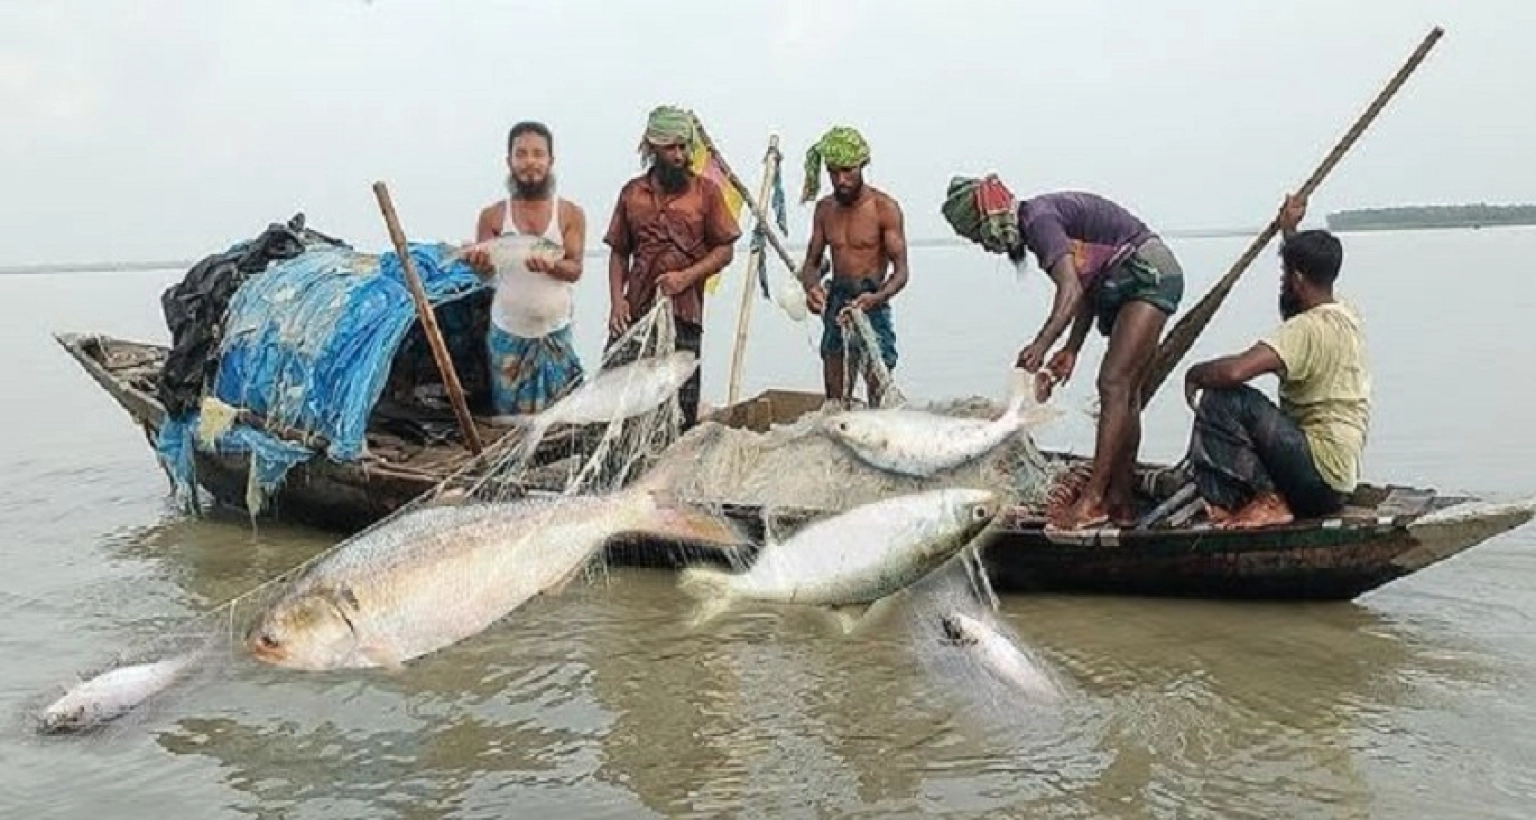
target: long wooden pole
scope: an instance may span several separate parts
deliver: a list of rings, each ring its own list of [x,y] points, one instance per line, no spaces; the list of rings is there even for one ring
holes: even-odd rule
[[[754,275],[764,250],[754,246],[749,253],[742,282],[742,293],[729,380],[728,405],[733,405],[738,401],[742,374],[742,364],[744,357],[754,293],[757,284]],[[760,185],[759,202],[769,198],[771,185],[777,175],[781,157],[777,135],[771,135],[763,163],[762,180]],[[764,229],[768,227],[766,223],[759,222],[759,227]]]
[[[383,181],[374,183],[373,188],[414,301],[416,310],[468,447],[473,454],[478,455],[482,452],[482,444],[468,410],[466,401],[457,374],[436,320],[435,315],[416,270],[387,187]]]
[[[766,238],[788,270],[793,274],[798,274],[798,267],[787,251],[761,204],[751,193],[731,168],[729,164],[710,137],[698,117],[690,112],[693,119],[700,138],[708,150],[716,159],[732,185],[743,199],[754,217],[764,228]]]
[[[1278,214],[1256,238],[1234,265],[1176,325],[1165,337],[1155,356],[1142,390],[1143,407],[1150,403],[1157,390],[1183,357],[1193,346],[1199,335],[1208,324],[1239,278],[1279,230]],[[1308,197],[1346,154],[1445,33],[1441,27],[1435,27],[1427,36],[1297,192],[1301,197]]]

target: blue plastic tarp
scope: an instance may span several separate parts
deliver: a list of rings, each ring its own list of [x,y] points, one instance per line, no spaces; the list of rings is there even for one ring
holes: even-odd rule
[[[394,357],[418,316],[397,254],[371,255],[345,248],[319,247],[296,258],[275,264],[243,285],[229,304],[212,395],[226,404],[253,412],[271,422],[325,438],[325,455],[340,462],[358,459],[365,445],[368,419],[386,384]],[[314,455],[302,447],[238,423],[216,440],[215,451],[252,453],[253,480],[267,493],[276,487],[290,468]],[[464,262],[447,258],[454,248],[438,244],[411,244],[409,250],[429,302],[436,307],[487,287]],[[158,452],[177,484],[192,475],[191,456],[198,413],[169,421],[161,430]]]

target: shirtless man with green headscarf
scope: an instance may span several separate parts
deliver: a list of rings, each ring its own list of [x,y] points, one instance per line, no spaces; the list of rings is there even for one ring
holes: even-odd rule
[[[830,129],[807,153],[802,205],[816,199],[824,166],[834,191],[816,203],[810,242],[800,275],[810,310],[822,316],[824,329],[820,350],[824,366],[824,388],[828,400],[843,400],[846,380],[841,315],[846,310],[863,310],[876,334],[881,358],[888,369],[895,369],[897,356],[889,301],[907,285],[909,272],[902,210],[891,196],[864,183],[863,170],[870,160],[869,146],[859,132],[843,125]],[[821,278],[823,255],[831,247],[832,277],[824,284]],[[881,398],[877,384],[866,378],[870,405],[878,406]]]

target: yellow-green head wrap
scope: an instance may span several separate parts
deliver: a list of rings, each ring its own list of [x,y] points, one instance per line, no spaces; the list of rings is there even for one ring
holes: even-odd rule
[[[696,124],[691,112],[678,107],[664,105],[657,107],[650,112],[640,147],[641,155],[649,155],[652,145],[671,145],[681,143],[691,148],[697,140]]]
[[[855,129],[845,126],[835,126],[807,151],[805,166],[805,176],[801,200],[802,204],[813,201],[819,193],[822,167],[845,168],[855,168],[864,166],[870,160],[870,149],[862,135]]]

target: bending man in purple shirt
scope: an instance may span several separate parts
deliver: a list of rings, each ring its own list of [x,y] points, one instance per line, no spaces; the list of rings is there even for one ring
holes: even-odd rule
[[[952,178],[942,212],[956,233],[995,253],[1006,253],[1021,269],[1030,251],[1056,285],[1050,315],[1032,341],[1018,355],[1017,366],[1035,375],[1043,399],[1054,385],[1069,380],[1091,324],[1097,319],[1098,329],[1109,341],[1097,378],[1100,408],[1091,475],[1069,509],[1053,510],[1052,525],[1076,530],[1112,522],[1123,525],[1134,521],[1133,473],[1140,442],[1140,389],[1168,317],[1175,312],[1183,294],[1183,273],[1174,255],[1148,227],[1124,208],[1096,194],[1077,192],[1047,193],[1019,202],[995,175],[982,179]],[[1067,342],[1046,362],[1046,355],[1070,324]]]

